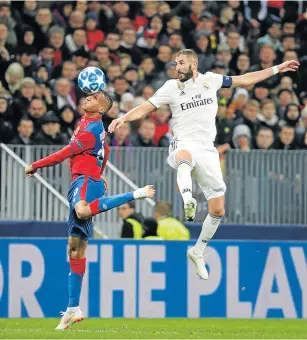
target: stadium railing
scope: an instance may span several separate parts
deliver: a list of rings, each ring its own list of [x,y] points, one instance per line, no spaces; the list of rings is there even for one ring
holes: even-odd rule
[[[307,151],[283,151],[275,150],[263,151],[253,150],[249,152],[243,152],[232,150],[226,154],[225,179],[227,185],[226,202],[226,216],[222,222],[230,224],[290,224],[305,225],[307,221],[307,177],[304,172],[307,167]],[[133,185],[140,187],[150,183],[156,186],[156,200],[167,200],[173,205],[173,216],[183,219],[181,197],[176,184],[176,174],[166,163],[168,148],[112,147],[108,165],[105,175],[109,183],[109,195],[117,194],[134,189]],[[56,190],[62,195],[66,196],[70,180],[69,170],[66,162],[53,168],[45,168],[40,171],[41,176]],[[52,152],[58,150],[59,146],[8,146],[28,164],[35,160],[46,156]],[[118,236],[120,224],[116,209],[105,214],[101,214],[96,223],[99,230],[103,230],[112,237]],[[202,222],[207,213],[207,204],[201,191],[194,182],[193,189],[195,198],[199,201],[196,222]],[[137,210],[142,212],[146,216],[152,216],[152,209],[155,202],[147,203],[138,201]],[[15,187],[11,185],[10,189],[22,192],[19,186],[25,186],[27,182],[22,178]],[[9,163],[3,167],[9,174],[13,170],[6,170]],[[10,218],[17,218],[11,214]]]
[[[24,174],[24,167],[37,159],[42,158],[59,149],[59,147],[47,146],[21,146],[0,144],[1,159],[0,220],[30,220],[53,221],[66,221],[68,218],[69,206],[66,198],[67,192],[70,182],[70,176],[68,167],[66,162],[54,167],[41,169],[39,174],[35,174],[35,180],[26,178]],[[112,164],[108,162],[105,174],[109,187],[107,195],[114,195],[120,193],[136,190],[138,186]],[[120,232],[120,222],[115,208],[106,214],[101,214],[95,217],[94,221],[96,236],[107,237],[118,237]],[[146,216],[151,216],[156,202],[150,198],[143,201],[137,201],[136,208]]]

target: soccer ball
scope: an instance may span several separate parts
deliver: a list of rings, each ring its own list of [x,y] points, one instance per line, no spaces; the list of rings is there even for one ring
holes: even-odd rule
[[[104,73],[99,68],[95,67],[87,67],[81,71],[78,77],[78,84],[80,88],[84,93],[89,94],[93,94],[97,92],[102,90],[105,86],[106,80]]]

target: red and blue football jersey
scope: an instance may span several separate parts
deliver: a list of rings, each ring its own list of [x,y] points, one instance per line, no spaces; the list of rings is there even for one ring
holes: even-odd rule
[[[107,161],[109,150],[108,146],[105,141],[106,132],[105,132],[103,124],[100,117],[96,118],[90,118],[86,116],[83,116],[74,132],[74,133],[69,144],[62,149],[36,162],[32,163],[33,168],[36,169],[44,167],[51,166],[61,163],[65,159],[69,158],[69,165],[73,180],[80,175],[87,175],[96,180],[100,179],[100,176],[104,169]]]

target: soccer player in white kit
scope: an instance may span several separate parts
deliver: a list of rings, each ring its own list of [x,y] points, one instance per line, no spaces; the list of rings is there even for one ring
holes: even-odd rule
[[[193,221],[195,217],[197,202],[192,196],[192,176],[193,176],[207,199],[209,212],[203,223],[200,235],[194,247],[190,248],[187,255],[195,264],[198,275],[203,279],[208,279],[208,273],[205,265],[203,253],[208,242],[214,235],[225,213],[224,206],[224,196],[226,188],[222,175],[218,153],[214,145],[216,134],[216,126],[215,122],[218,107],[217,92],[221,87],[234,87],[245,86],[258,83],[276,74],[291,71],[296,71],[299,66],[299,62],[292,60],[264,70],[231,77],[209,72],[202,74],[198,72],[198,58],[195,52],[189,49],[185,49],[178,52],[175,60],[178,79],[169,80],[147,101],[133,109],[120,118],[114,120],[108,128],[111,133],[127,121],[134,121],[142,118],[162,105],[168,104],[172,114],[170,122],[174,137],[169,149],[168,164],[177,170],[177,182],[184,204],[185,216],[188,221]]]

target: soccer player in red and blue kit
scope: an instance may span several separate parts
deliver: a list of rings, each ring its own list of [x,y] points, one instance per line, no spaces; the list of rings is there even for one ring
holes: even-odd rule
[[[100,115],[109,111],[113,102],[109,94],[103,90],[88,97],[81,108],[86,112],[75,130],[69,145],[43,159],[33,163],[25,169],[25,174],[30,177],[40,168],[52,166],[60,163],[69,158],[69,163],[72,176],[72,181],[68,194],[68,199],[70,206],[69,220],[68,225],[70,269],[68,286],[69,294],[68,307],[56,329],[63,330],[70,328],[73,324],[81,321],[85,318],[79,306],[83,275],[85,271],[86,265],[85,250],[93,229],[92,217],[96,215],[136,199],[142,199],[154,196],[154,187],[149,185],[132,192],[113,196],[105,197],[106,183],[101,174],[106,166],[108,155],[108,147],[104,140],[106,135]]]

